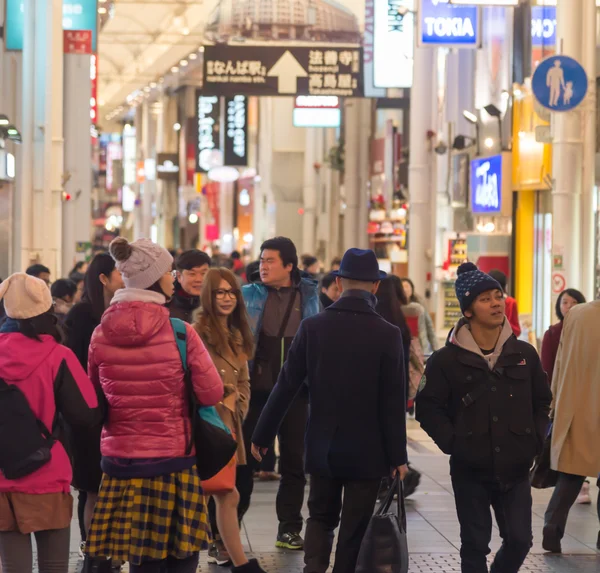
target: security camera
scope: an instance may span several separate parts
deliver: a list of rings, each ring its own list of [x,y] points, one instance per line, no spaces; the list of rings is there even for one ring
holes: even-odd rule
[[[448,149],[447,145],[444,141],[440,141],[434,149],[435,153],[439,155],[443,155],[447,153]]]

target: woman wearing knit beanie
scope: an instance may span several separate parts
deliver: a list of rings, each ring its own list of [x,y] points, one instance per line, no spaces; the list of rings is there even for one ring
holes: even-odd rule
[[[191,573],[197,570],[199,551],[207,549],[209,537],[207,511],[199,477],[195,465],[195,451],[187,452],[191,426],[184,381],[184,372],[174,333],[165,303],[173,294],[172,257],[167,250],[144,238],[129,244],[124,238],[117,238],[109,246],[126,288],[117,291],[94,334],[90,345],[88,370],[92,381],[101,387],[106,397],[108,412],[101,443],[103,479],[86,546],[87,559],[129,562],[131,572],[161,571]],[[198,404],[216,405],[223,397],[223,383],[198,335],[191,326],[186,325],[187,365]]]
[[[72,469],[67,452],[57,437],[59,433],[58,415],[71,424],[87,426],[99,423],[102,417],[94,387],[72,351],[60,344],[61,337],[54,314],[51,294],[45,282],[24,273],[16,273],[0,284],[0,297],[3,301],[7,317],[0,331],[0,558],[5,571],[32,571],[32,533],[36,539],[39,570],[67,573],[69,562],[70,530],[73,502],[70,492]]]

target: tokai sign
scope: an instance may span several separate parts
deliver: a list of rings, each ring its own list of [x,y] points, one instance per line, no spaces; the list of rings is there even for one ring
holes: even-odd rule
[[[359,97],[363,96],[362,71],[362,48],[321,47],[253,46],[237,46],[219,45],[206,47],[204,54],[204,93],[212,95],[269,95],[273,96],[306,95],[330,95],[348,97]]]

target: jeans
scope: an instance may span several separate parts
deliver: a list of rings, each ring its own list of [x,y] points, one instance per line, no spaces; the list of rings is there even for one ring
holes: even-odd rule
[[[276,509],[279,522],[279,534],[288,533],[302,533],[303,521],[301,512],[306,484],[306,478],[304,472],[304,437],[308,413],[308,398],[302,393],[297,396],[287,412],[279,431],[280,458],[279,469],[281,476],[276,501]],[[248,462],[246,466],[238,466],[237,485],[240,495],[240,501],[238,512],[241,520],[249,508],[254,485],[253,474],[261,467],[251,455],[251,439],[261,413],[268,399],[268,393],[256,392],[252,395],[248,415],[244,424],[243,432]]]
[[[480,480],[472,475],[462,474],[452,476],[452,480],[458,517],[460,524],[461,546],[461,573],[488,573],[486,557],[490,552],[489,545],[492,533],[492,521],[491,508],[493,508],[503,543],[497,554],[491,569],[491,573],[517,573],[524,561],[532,546],[532,501],[531,488],[528,478],[512,484],[505,484],[495,481]]]
[[[44,573],[67,573],[69,566],[70,532],[70,527],[62,529],[41,531],[34,533],[38,552],[38,570]],[[0,532],[0,549],[1,569],[2,573],[32,573],[33,567],[32,534],[23,534],[17,531],[10,532]]]
[[[354,573],[362,541],[373,513],[381,480],[353,481],[311,476],[309,500],[309,517],[306,531],[305,548],[305,564],[304,573],[325,573],[329,566],[334,537],[334,532],[339,523],[340,528],[333,573]]]
[[[545,514],[544,535],[552,538],[552,540],[559,541],[564,537],[566,525],[571,507],[573,506],[579,494],[586,477],[559,472],[557,483]]]

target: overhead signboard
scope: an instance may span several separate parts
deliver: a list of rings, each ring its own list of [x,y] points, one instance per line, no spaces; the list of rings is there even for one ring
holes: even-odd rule
[[[556,46],[556,29],[557,25],[556,14],[556,6],[531,6],[532,22],[532,47],[552,46]]]
[[[156,166],[157,180],[177,182],[179,181],[179,170],[180,172],[178,154],[174,153],[158,153],[157,156]]]
[[[89,30],[92,34],[92,51],[96,52],[97,44],[97,0],[63,0],[63,30]],[[6,0],[5,25],[5,46],[7,50],[19,51],[23,50],[24,21],[24,0]]]
[[[246,166],[248,163],[248,98],[242,94],[225,99],[225,123],[224,164],[228,166]]]
[[[241,94],[249,96],[332,95],[348,97],[363,97],[362,70],[362,49],[327,46],[300,47],[290,46],[237,46],[219,45],[205,47],[204,58],[204,92],[208,95],[219,95],[232,96]]]
[[[419,0],[419,16],[418,41],[420,45],[429,46],[461,47],[478,48],[481,42],[480,25],[480,9],[476,6],[459,6],[451,4],[449,0]]]
[[[339,98],[335,96],[300,96],[296,98],[295,105],[293,112],[293,125],[296,127],[329,127],[336,128],[341,125],[341,111]]]
[[[412,86],[414,55],[414,16],[415,4],[414,0],[375,0],[374,19],[373,71],[374,77],[374,86],[378,88],[408,88]]]
[[[587,75],[583,67],[574,59],[567,56],[555,55],[547,58],[539,64],[534,73],[532,80],[532,91],[537,101],[543,106],[552,111],[563,112],[572,110],[582,103],[588,91],[588,82]]]
[[[206,173],[213,167],[212,158],[215,152],[220,149],[220,131],[221,111],[220,100],[219,96],[205,96],[201,90],[196,90],[196,120],[198,132],[196,151],[196,173]]]
[[[502,183],[503,167],[502,165],[503,155],[497,155],[491,157],[481,158],[477,158],[471,161],[471,212],[482,215],[491,214],[498,214],[502,212]]]

